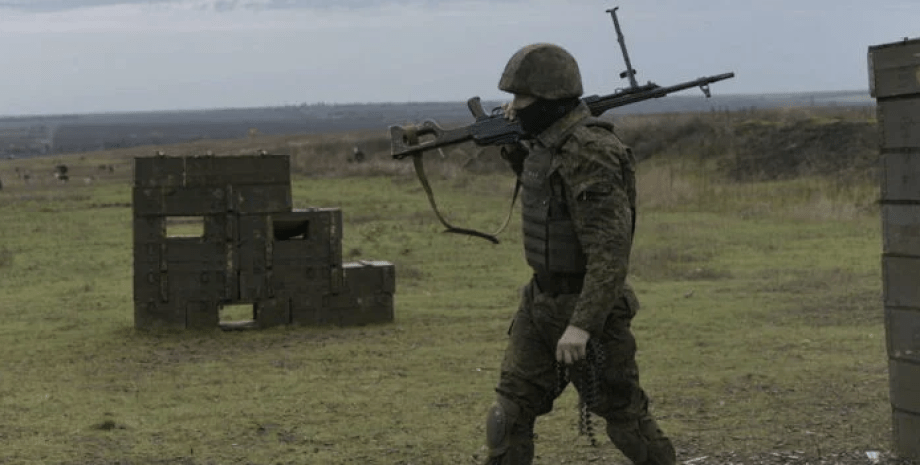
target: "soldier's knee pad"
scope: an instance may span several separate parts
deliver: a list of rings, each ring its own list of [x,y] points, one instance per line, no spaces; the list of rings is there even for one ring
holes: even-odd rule
[[[609,437],[616,447],[636,465],[674,465],[676,461],[676,453],[671,442],[658,427],[654,419],[644,418],[637,421],[619,422],[608,422],[607,431]]]
[[[534,455],[533,429],[534,423],[534,417],[511,400],[499,395],[497,400],[490,409],[487,419],[487,446],[489,450],[489,458],[486,463],[505,465],[531,465]]]
[[[502,455],[507,451],[510,445],[510,439],[512,427],[518,422],[521,415],[521,409],[517,404],[501,396],[499,396],[494,404],[490,407],[487,418],[486,425],[486,441],[490,456],[494,457]]]

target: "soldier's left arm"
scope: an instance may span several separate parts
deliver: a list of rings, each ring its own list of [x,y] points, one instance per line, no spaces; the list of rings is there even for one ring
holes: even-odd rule
[[[631,163],[624,167],[624,161],[631,159],[627,147],[612,134],[600,128],[590,128],[571,138],[561,149],[564,160],[559,170],[564,183],[567,200],[576,231],[587,259],[587,267],[582,291],[569,324],[585,330],[594,335],[601,333],[605,320],[613,302],[617,302],[622,295],[628,268],[628,261],[632,240],[634,215],[628,191],[635,188],[629,184],[635,176],[627,176],[623,170],[634,170]]]

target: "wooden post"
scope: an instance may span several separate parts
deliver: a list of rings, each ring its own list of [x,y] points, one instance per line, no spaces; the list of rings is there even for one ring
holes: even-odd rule
[[[906,40],[869,47],[868,55],[870,92],[877,102],[881,167],[881,211],[883,231],[883,246],[882,261],[886,335],[889,363],[890,394],[893,416],[893,431],[895,447],[903,458],[920,459],[920,39]]]

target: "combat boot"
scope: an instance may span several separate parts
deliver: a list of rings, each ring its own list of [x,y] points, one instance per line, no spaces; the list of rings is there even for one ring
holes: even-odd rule
[[[676,452],[669,438],[667,438],[658,426],[656,421],[650,417],[646,416],[639,420],[620,423],[608,422],[607,427],[608,436],[617,448],[636,465],[676,465]]]

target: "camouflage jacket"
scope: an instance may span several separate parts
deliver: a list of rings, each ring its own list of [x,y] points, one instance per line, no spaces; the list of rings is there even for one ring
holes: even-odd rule
[[[563,182],[565,197],[582,249],[587,259],[586,273],[582,290],[569,323],[593,334],[599,334],[614,303],[624,296],[634,305],[638,304],[633,293],[626,283],[626,278],[635,220],[635,161],[630,149],[623,144],[608,125],[594,123],[586,104],[582,104],[535,137],[530,150],[550,149],[553,153],[551,175],[559,175]]]

